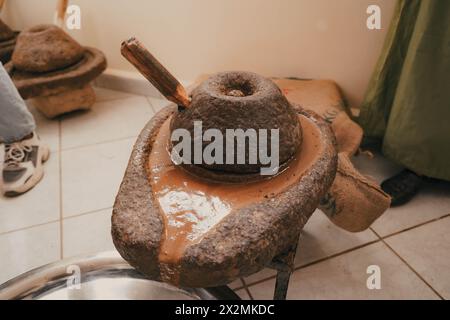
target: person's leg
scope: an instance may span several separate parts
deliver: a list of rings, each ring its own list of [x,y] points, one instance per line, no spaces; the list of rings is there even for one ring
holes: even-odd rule
[[[0,63],[0,190],[7,196],[15,196],[23,193],[29,190],[33,187],[40,181],[44,174],[42,164],[49,156],[49,148],[42,143],[34,132],[36,126],[34,119],[6,71]]]
[[[34,119],[18,92],[8,74],[0,61],[0,142],[11,143],[16,142],[33,133],[36,127]]]
[[[417,193],[419,191],[425,177],[419,175],[412,171],[407,169],[405,169],[394,176],[389,178],[382,182],[381,186],[382,190],[391,196],[391,206],[393,207],[402,205],[410,201]]]

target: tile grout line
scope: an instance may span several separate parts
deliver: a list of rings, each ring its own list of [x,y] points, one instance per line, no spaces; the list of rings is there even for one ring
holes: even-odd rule
[[[110,143],[134,138],[137,138],[139,134],[135,135],[120,138],[102,141],[95,143],[76,146],[65,148],[62,147],[62,144],[60,140],[60,150],[61,152],[74,150],[86,147],[94,146],[102,144]],[[98,101],[95,102],[97,103],[108,102],[112,101],[123,100],[135,97],[140,97],[144,98],[150,108],[151,111],[153,111],[153,115],[152,116],[157,113],[154,108],[153,105],[149,99],[158,99],[158,98],[150,96],[146,96],[130,94],[130,96],[128,97],[109,99],[102,100]],[[169,100],[168,102],[168,106],[170,104]],[[162,100],[164,99],[159,99]]]
[[[127,94],[123,97],[110,98],[102,99],[98,100],[96,99],[95,103],[101,103],[115,101],[121,100],[125,100],[129,99],[142,97],[143,98],[153,98],[153,96],[149,96],[137,94],[130,93],[123,91],[113,90],[111,91],[116,91]],[[157,97],[154,98],[158,99]],[[108,88],[103,88],[106,89]]]
[[[60,259],[63,259],[64,255],[63,240],[63,196],[62,191],[63,193],[62,186],[62,123],[61,119],[58,119],[59,149],[59,215],[60,237]]]
[[[250,291],[248,287],[246,286],[245,285],[244,289],[248,295],[250,299],[251,300],[255,300]]]
[[[345,254],[355,250],[357,250],[369,245],[379,242],[385,243],[389,247],[383,240],[396,235],[397,235],[428,224],[450,217],[450,214],[443,215],[444,216],[424,222],[420,224],[404,229],[382,237],[371,227],[368,228],[377,236],[379,240],[375,240],[353,248],[319,259],[298,267],[294,268],[294,272],[302,269],[322,262]],[[250,287],[272,279],[276,278],[276,275],[274,275],[254,282],[238,288],[240,290],[246,287],[246,286]]]
[[[154,111],[153,104],[151,102],[149,97],[147,96],[145,97],[147,102],[150,107],[150,109],[154,112],[152,113],[156,114],[155,109]]]
[[[399,231],[394,232],[390,234],[383,236],[378,235],[372,227],[370,227],[370,228],[376,235],[382,239],[386,239],[400,234],[405,232],[410,231],[415,229],[440,220],[450,217],[450,213],[437,218],[427,221],[421,223],[404,229]]]
[[[28,226],[20,228],[7,231],[3,232],[0,232],[0,236],[6,235],[9,234],[26,230],[43,226],[59,222],[59,217],[58,219],[45,222]]]
[[[98,100],[96,98],[96,103],[100,103],[105,102],[114,101],[127,99],[135,97],[142,97],[150,99],[163,100],[165,99],[160,95],[157,96],[153,95],[148,95],[138,94],[126,91],[112,89],[104,87],[96,86],[94,84],[94,88],[104,89],[116,92],[124,93],[126,95],[122,97],[108,98],[106,98]],[[96,95],[97,97],[97,92]]]
[[[370,228],[377,236],[386,247],[396,256],[424,283],[442,300],[445,300],[438,291],[431,286],[409,263],[386,242],[385,239],[380,236],[371,228]]]
[[[60,215],[57,219],[24,227],[10,230],[8,231],[0,232],[0,236],[1,236],[12,233],[26,230],[47,225],[50,224],[60,222],[61,219],[64,220],[69,220],[75,218],[81,217],[87,215],[97,213],[106,210],[114,208],[111,206],[112,207],[108,207],[94,210],[85,212],[70,216],[61,218],[61,214]],[[244,288],[243,287],[242,285],[239,289],[240,289]]]
[[[99,100],[96,99],[95,103],[101,103],[114,101],[123,100],[135,97],[145,97],[147,96],[136,95],[130,94],[130,96],[126,97],[110,98]]]
[[[70,151],[85,148],[106,144],[122,141],[130,139],[136,138],[139,136],[137,135],[132,135],[134,136],[129,136],[115,139],[107,140],[89,144],[85,144],[83,145],[70,147],[66,148],[62,148],[61,151],[62,152]]]
[[[239,280],[241,283],[242,284],[232,289],[233,291],[237,291],[245,288],[245,283],[243,279],[243,278],[240,277]]]
[[[146,96],[146,98],[150,106],[150,107],[154,113],[154,115],[158,113],[159,111],[173,103],[174,102],[169,101],[164,98],[165,99],[154,98],[150,96]],[[167,104],[163,107],[158,110],[156,110],[154,106],[150,100],[151,99],[153,99],[167,101]]]
[[[109,207],[102,208],[89,211],[72,215],[65,217],[61,218],[64,220],[68,220],[84,216],[101,212],[109,209],[113,209],[113,206],[109,206]]]
[[[327,256],[319,259],[294,268],[293,273],[299,270],[318,264],[325,261],[330,260],[337,257],[365,247],[379,242],[381,241],[379,238],[378,240],[374,240],[358,246]],[[276,274],[272,276],[268,277],[254,282],[249,284],[246,284],[246,286],[250,287],[261,283],[266,281],[271,280],[276,278]]]
[[[325,257],[305,264],[299,266],[294,268],[294,272],[322,262],[328,260],[332,259],[337,257],[368,246],[377,243],[381,241],[379,240],[373,240],[368,242],[354,247]]]
[[[158,113],[150,100],[150,97],[147,96],[146,99],[153,113],[153,116],[157,114]]]
[[[254,298],[250,291],[250,290],[245,281],[244,278],[240,278],[241,281],[243,285],[244,286],[240,289],[244,289],[247,293],[250,298],[250,300],[254,300]],[[236,290],[237,292],[237,289]]]

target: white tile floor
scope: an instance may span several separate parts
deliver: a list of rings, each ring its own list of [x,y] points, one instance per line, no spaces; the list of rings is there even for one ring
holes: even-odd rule
[[[58,120],[47,120],[31,107],[36,118],[40,137],[50,145],[52,152],[50,160],[45,166],[46,174],[42,182],[27,194],[12,199],[0,198],[0,283],[28,270],[41,265],[71,256],[113,249],[110,233],[110,218],[112,205],[136,136],[153,114],[168,103],[163,100],[138,96],[125,93],[97,88],[97,102],[91,112],[81,112],[62,117]],[[354,235],[335,227],[319,210],[314,214],[303,231],[288,295],[290,299],[341,298],[370,299],[426,299],[450,299],[450,185],[442,183],[427,184],[423,191],[408,205],[388,210],[369,230]],[[247,278],[236,281],[230,285],[244,299],[256,298],[267,299],[272,298],[275,272],[266,269]],[[372,176],[380,181],[396,172],[399,168],[378,155],[371,160],[362,155],[354,159],[357,167],[364,173]],[[367,268],[371,265],[378,265],[381,269],[381,290],[367,290]]]

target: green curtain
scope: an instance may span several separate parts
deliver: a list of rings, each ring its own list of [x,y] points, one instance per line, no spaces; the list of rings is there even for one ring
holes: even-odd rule
[[[358,121],[364,129],[366,138],[381,140],[384,155],[394,161],[416,172],[427,176],[450,181],[450,0],[399,0],[385,42],[383,50],[369,84]]]

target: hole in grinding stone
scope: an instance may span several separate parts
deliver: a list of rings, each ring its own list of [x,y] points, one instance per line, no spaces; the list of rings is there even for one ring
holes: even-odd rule
[[[230,91],[226,94],[229,96],[240,97],[244,97],[245,95],[242,91],[237,89],[234,89]]]
[[[224,86],[221,91],[226,95],[228,96],[239,97],[244,97],[253,95],[255,90],[254,91],[254,86],[248,81],[241,82],[239,81],[232,81]]]

